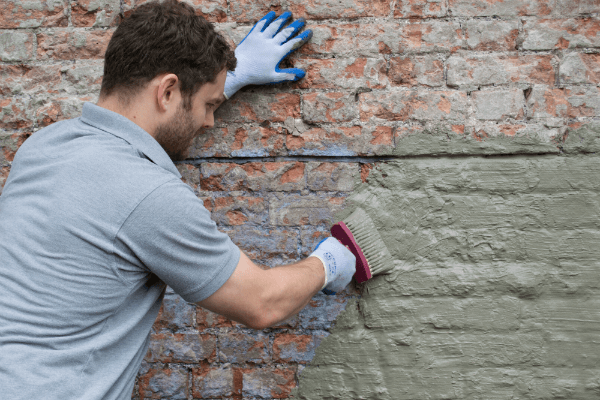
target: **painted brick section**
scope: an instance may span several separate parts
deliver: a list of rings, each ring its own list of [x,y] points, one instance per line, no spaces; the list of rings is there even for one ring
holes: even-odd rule
[[[378,226],[385,231],[384,240],[393,253],[395,270],[390,276],[381,276],[370,282],[359,301],[350,303],[339,317],[330,335],[323,339],[310,365],[303,370],[295,398],[317,399],[348,394],[352,398],[380,399],[438,397],[454,391],[458,374],[464,391],[456,398],[469,398],[466,394],[482,389],[482,383],[473,378],[483,379],[486,393],[498,393],[499,387],[506,396],[544,398],[546,390],[569,393],[570,398],[589,398],[598,374],[597,363],[600,358],[600,348],[593,342],[600,325],[596,296],[599,286],[597,254],[591,243],[597,240],[600,210],[597,199],[600,186],[597,170],[600,165],[597,156],[582,157],[516,157],[493,159],[468,157],[452,159],[411,159],[382,164],[372,170],[367,185],[360,186],[348,201],[372,200],[362,204]],[[385,392],[376,382],[385,377]],[[561,380],[565,377],[575,377],[567,383]]]

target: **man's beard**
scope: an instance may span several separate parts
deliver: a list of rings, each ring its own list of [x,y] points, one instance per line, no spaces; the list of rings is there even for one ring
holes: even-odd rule
[[[185,160],[188,156],[188,151],[193,139],[200,133],[201,129],[194,126],[193,119],[190,112],[184,110],[183,106],[180,105],[175,116],[172,120],[163,125],[158,126],[155,132],[155,138],[169,156],[172,161],[178,161]]]

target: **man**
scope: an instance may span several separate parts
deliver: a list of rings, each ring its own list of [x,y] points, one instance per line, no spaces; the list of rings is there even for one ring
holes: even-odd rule
[[[334,293],[346,287],[354,273],[355,257],[332,237],[321,243],[310,257],[291,265],[264,270],[258,267],[217,228],[199,199],[181,180],[173,160],[184,159],[192,139],[213,124],[213,112],[224,98],[245,85],[300,79],[304,71],[278,69],[279,61],[307,40],[311,33],[296,35],[304,24],[299,20],[280,30],[290,16],[286,14],[274,21],[272,12],[260,21],[233,53],[215,29],[188,6],[172,0],[161,4],[149,3],[138,8],[118,27],[107,49],[101,94],[97,105],[85,103],[81,118],[59,122],[32,135],[17,152],[0,201],[0,398],[5,399],[130,399],[136,373],[146,352],[150,330],[168,284],[186,300],[260,330],[297,314],[320,289]]]

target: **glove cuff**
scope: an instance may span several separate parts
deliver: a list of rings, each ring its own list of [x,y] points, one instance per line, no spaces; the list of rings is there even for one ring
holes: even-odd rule
[[[318,258],[321,262],[323,266],[324,269],[325,281],[323,285],[320,290],[323,290],[326,286],[328,282],[327,273],[327,268],[324,259],[320,256],[316,254],[312,253],[309,257],[313,257]]]
[[[246,85],[242,82],[240,80],[235,74],[235,70],[234,72],[228,71],[225,83],[224,92],[224,97],[228,100],[240,89]]]

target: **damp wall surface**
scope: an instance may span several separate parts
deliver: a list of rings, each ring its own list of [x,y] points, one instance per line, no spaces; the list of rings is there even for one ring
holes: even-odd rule
[[[134,399],[177,399],[366,398],[433,399],[598,398],[597,349],[597,292],[595,180],[596,154],[600,149],[600,21],[598,0],[309,0],[191,0],[187,1],[237,44],[266,12],[290,10],[314,31],[312,41],[284,64],[306,69],[307,77],[294,84],[244,88],[217,111],[216,126],[195,140],[189,159],[177,166],[217,223],[256,262],[271,267],[304,258],[328,232],[329,225],[361,203],[375,219],[396,261],[395,273],[332,297],[317,295],[299,315],[271,329],[257,332],[191,305],[169,290],[152,332],[150,345],[133,392]],[[120,18],[143,0],[7,0],[0,2],[0,191],[19,146],[34,132],[57,121],[79,116],[84,101],[96,101],[102,78],[102,55]]]

